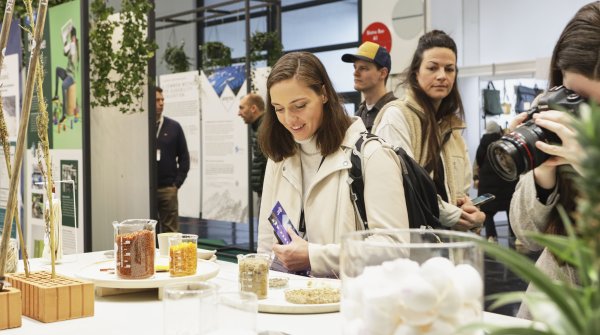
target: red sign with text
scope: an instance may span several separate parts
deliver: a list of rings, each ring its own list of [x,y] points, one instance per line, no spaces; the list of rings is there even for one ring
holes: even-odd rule
[[[388,52],[391,52],[392,42],[391,34],[389,30],[386,25],[380,22],[374,22],[369,25],[362,33],[362,42],[370,41],[378,44],[386,48]]]

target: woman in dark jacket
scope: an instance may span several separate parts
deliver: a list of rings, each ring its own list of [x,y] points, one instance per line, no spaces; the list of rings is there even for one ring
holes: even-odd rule
[[[484,222],[486,234],[486,238],[490,241],[497,242],[497,234],[494,219],[494,215],[500,211],[506,211],[508,221],[510,202],[515,189],[517,181],[511,182],[506,181],[498,176],[494,171],[488,161],[487,156],[487,149],[490,144],[500,139],[502,135],[502,129],[495,121],[488,121],[486,125],[486,132],[482,137],[476,153],[476,162],[479,169],[479,178],[478,195],[490,193],[496,196],[495,200],[482,205],[480,210],[485,213],[486,217]],[[509,227],[510,235],[514,236],[509,221]]]

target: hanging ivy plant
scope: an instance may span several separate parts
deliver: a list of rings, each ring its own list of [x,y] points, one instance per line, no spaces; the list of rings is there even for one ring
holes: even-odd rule
[[[224,67],[232,65],[231,50],[232,49],[220,42],[214,42],[207,42],[199,46],[202,56],[202,68],[207,69],[218,67]]]
[[[272,67],[283,54],[283,46],[280,40],[278,32],[255,32],[252,36],[250,42],[250,53],[249,58],[253,69],[251,72],[251,90],[253,93],[257,93],[258,89],[255,84],[256,80],[256,74],[254,70],[259,61],[266,60],[267,66]]]
[[[146,14],[152,9],[152,5],[144,0],[121,0],[120,22],[111,22],[107,19],[115,10],[111,7],[106,5],[104,0],[94,0],[91,5],[92,19],[93,23],[90,31],[91,73],[92,106],[117,107],[122,113],[143,112],[142,100],[147,76],[147,63],[152,58],[157,47],[156,43],[147,39],[145,35],[147,28]],[[121,27],[123,37],[120,41],[120,46],[118,50],[114,50],[111,42],[115,27]],[[118,80],[109,80],[109,74],[113,71],[118,75]]]
[[[255,65],[257,61],[266,60],[269,67],[273,66],[282,55],[283,53],[283,46],[277,32],[257,32],[252,35],[250,42],[250,61]]]
[[[168,68],[172,73],[183,72],[188,71],[191,64],[190,59],[186,54],[184,50],[184,41],[178,46],[172,46],[167,42],[167,47],[163,55],[162,60],[166,63]]]

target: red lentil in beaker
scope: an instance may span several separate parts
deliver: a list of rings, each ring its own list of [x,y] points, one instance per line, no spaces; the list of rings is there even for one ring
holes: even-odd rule
[[[131,219],[120,222],[113,222],[115,241],[114,247],[115,253],[115,268],[118,278],[123,279],[142,279],[152,277],[154,273],[155,241],[155,226],[158,221],[146,219]]]

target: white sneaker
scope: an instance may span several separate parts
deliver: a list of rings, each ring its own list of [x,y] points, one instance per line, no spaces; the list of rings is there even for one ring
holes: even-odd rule
[[[487,239],[488,242],[498,244],[498,240],[496,236],[489,236]]]

